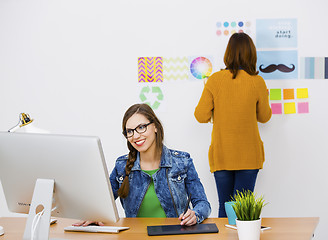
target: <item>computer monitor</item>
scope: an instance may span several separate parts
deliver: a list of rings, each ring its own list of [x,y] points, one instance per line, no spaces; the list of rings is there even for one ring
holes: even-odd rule
[[[9,210],[13,212],[22,213],[28,213],[30,206],[37,179],[54,179],[53,207],[55,206],[52,216],[87,220],[100,221],[107,223],[119,221],[118,214],[109,179],[109,175],[99,137],[25,133],[16,133],[0,132],[0,178]],[[41,195],[46,191],[41,189]]]

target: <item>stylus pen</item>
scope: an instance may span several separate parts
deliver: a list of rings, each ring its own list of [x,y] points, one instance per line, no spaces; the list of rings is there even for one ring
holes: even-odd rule
[[[237,227],[232,225],[226,224],[225,226],[229,228],[237,230]]]
[[[186,213],[188,210],[191,199],[191,194],[189,194],[188,199],[188,201],[185,209],[183,215],[186,214]]]

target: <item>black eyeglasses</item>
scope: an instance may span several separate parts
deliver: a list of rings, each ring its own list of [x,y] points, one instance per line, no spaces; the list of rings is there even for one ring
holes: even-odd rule
[[[129,138],[133,136],[134,135],[134,131],[135,131],[140,134],[146,132],[147,130],[147,126],[153,123],[154,122],[150,122],[146,124],[141,124],[136,127],[137,128],[131,129],[127,129],[123,131],[123,135],[127,138]]]

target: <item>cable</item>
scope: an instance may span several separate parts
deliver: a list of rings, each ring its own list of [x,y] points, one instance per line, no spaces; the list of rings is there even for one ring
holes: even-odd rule
[[[31,229],[31,240],[35,239],[34,238],[34,234],[37,226],[39,222],[40,218],[42,214],[42,212],[39,212],[38,215],[37,213],[33,219]]]
[[[38,225],[42,215],[43,215],[44,211],[43,209],[41,212],[37,213],[33,219],[31,229],[31,240],[35,239],[34,238],[34,234],[37,227],[37,225]]]
[[[32,223],[31,232],[31,240],[35,239],[34,238],[34,234],[38,224],[40,220],[42,215],[43,215],[44,211],[43,209],[41,212],[37,213],[33,219]],[[56,207],[55,207],[50,211],[52,212],[57,209],[57,205]]]

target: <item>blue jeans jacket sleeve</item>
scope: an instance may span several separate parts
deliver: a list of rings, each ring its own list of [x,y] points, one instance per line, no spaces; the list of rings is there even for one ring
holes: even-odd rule
[[[127,159],[127,155],[126,155],[119,157],[116,161],[116,162],[115,166],[110,175],[110,181],[113,193],[115,200],[118,198],[118,190],[120,187],[124,179],[125,175],[125,167]]]
[[[117,173],[116,168],[114,168],[111,173],[110,176],[110,181],[112,190],[115,200],[117,199],[118,195],[119,184],[117,180],[116,182]]]
[[[169,177],[172,188],[173,197],[176,203],[179,215],[183,212],[187,204],[187,197],[190,193],[192,206],[197,218],[197,223],[200,223],[210,215],[211,209],[210,204],[207,199],[204,188],[199,178],[196,170],[192,160],[189,153],[178,151],[169,150],[164,152],[167,156],[168,160],[170,157],[172,160],[172,166],[169,170]]]
[[[207,199],[202,183],[201,183],[192,160],[190,158],[185,184],[187,189],[188,195],[190,192],[191,196],[191,202],[197,218],[197,223],[200,223],[210,215],[211,209],[210,205]]]

